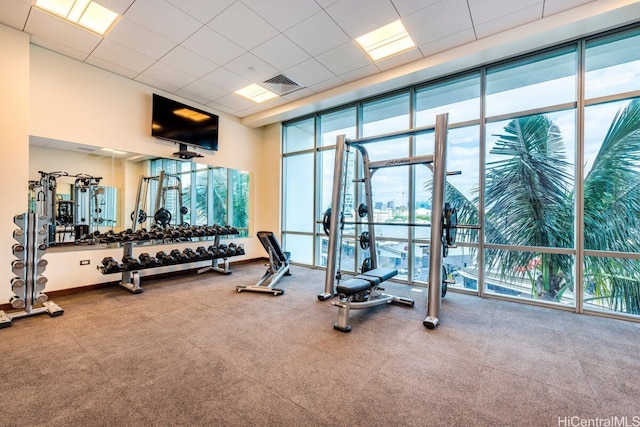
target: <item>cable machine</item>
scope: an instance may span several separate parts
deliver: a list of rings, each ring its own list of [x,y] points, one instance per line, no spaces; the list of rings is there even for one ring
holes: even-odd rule
[[[99,226],[101,222],[101,209],[99,201],[99,197],[104,194],[105,189],[99,185],[102,178],[84,174],[71,175],[63,171],[49,172],[38,171],[41,175],[39,181],[30,181],[29,186],[31,201],[30,211],[48,218],[46,246],[57,244],[56,236],[59,232],[58,227],[63,227],[62,232],[74,234],[76,243],[89,237]],[[58,179],[62,177],[76,178],[73,185],[73,195],[72,200],[63,200],[57,192]]]
[[[457,227],[457,216],[454,209],[450,208],[445,216],[444,192],[446,172],[446,159],[448,114],[437,115],[435,127],[431,126],[359,139],[347,140],[343,134],[337,137],[334,168],[334,181],[332,191],[331,209],[326,212],[323,219],[323,226],[329,237],[324,293],[317,295],[321,301],[333,297],[336,293],[336,283],[341,281],[340,264],[343,224],[361,224],[367,226],[368,231],[360,237],[361,247],[369,252],[369,261],[363,264],[362,275],[369,270],[376,270],[378,266],[375,230],[375,225],[383,225],[371,221],[350,223],[345,221],[342,214],[347,183],[346,160],[351,147],[357,149],[363,161],[363,179],[354,181],[364,183],[366,206],[373,206],[371,186],[371,178],[378,169],[423,164],[433,171],[433,191],[431,224],[400,224],[404,226],[431,226],[430,249],[429,284],[427,306],[427,316],[422,324],[429,329],[434,329],[439,323],[441,299],[443,295],[442,258],[443,251],[447,245],[452,246],[455,242],[454,232]],[[365,145],[372,142],[378,142],[405,136],[412,136],[435,130],[435,150],[432,155],[428,155],[370,162]],[[339,314],[338,324],[343,328],[347,327],[349,306],[337,303],[346,314]],[[360,218],[366,216],[366,207],[358,209]]]

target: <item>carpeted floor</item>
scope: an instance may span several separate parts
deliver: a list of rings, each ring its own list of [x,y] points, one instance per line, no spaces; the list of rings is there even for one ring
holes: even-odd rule
[[[345,334],[332,330],[338,309],[316,297],[323,289],[324,271],[292,266],[293,275],[280,280],[286,294],[237,293],[234,285],[255,283],[266,269],[260,262],[234,266],[230,277],[212,273],[160,279],[142,279],[144,293],[135,295],[118,286],[53,299],[66,311],[63,316],[51,318],[45,314],[15,320],[12,327],[0,330],[0,426],[529,426],[626,425],[602,423],[620,421],[640,426],[640,324],[476,297],[450,291],[442,303],[442,323],[435,331],[424,328],[426,291],[416,292],[405,286],[386,282],[388,292],[415,298],[415,308],[391,305],[351,312],[352,333]]]

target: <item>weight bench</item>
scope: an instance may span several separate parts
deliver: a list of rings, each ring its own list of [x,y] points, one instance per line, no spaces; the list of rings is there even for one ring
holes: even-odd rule
[[[290,253],[283,251],[278,241],[273,233],[268,231],[259,231],[256,235],[269,255],[269,260],[268,269],[259,281],[254,285],[240,285],[236,287],[237,292],[247,291],[271,293],[277,296],[284,293],[284,289],[274,287],[283,275],[291,275],[290,270]]]
[[[381,292],[385,289],[380,287],[381,283],[397,275],[398,271],[394,269],[386,268],[377,268],[358,275],[351,279],[348,279],[336,286],[336,291],[340,299],[338,302],[331,303],[339,308],[337,320],[333,328],[344,333],[352,331],[349,323],[349,314],[351,309],[362,309],[395,302],[413,307],[415,303],[413,299],[386,294]]]

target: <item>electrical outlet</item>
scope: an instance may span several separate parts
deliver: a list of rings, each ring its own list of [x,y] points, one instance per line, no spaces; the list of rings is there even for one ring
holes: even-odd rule
[[[89,265],[90,264],[90,260],[80,260],[80,264],[81,266],[85,265]]]

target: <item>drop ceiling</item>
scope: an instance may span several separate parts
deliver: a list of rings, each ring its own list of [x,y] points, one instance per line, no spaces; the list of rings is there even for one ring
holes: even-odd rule
[[[358,96],[416,82],[425,75],[416,72],[426,60],[455,50],[464,53],[464,48],[486,40],[499,40],[500,34],[515,28],[522,28],[560,16],[569,17],[571,11],[590,8],[582,13],[586,19],[601,12],[624,7],[637,2],[620,0],[271,0],[96,0],[123,17],[104,38],[56,18],[33,7],[31,0],[1,0],[0,5],[0,23],[31,34],[31,43],[224,113],[238,117],[249,125],[260,125],[318,108],[354,99]],[[418,47],[374,64],[354,43],[355,38],[400,18]],[[256,105],[233,92],[252,83],[259,84],[280,74],[301,86],[271,101]]]

